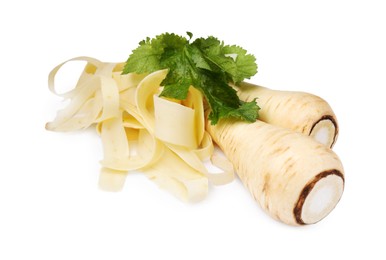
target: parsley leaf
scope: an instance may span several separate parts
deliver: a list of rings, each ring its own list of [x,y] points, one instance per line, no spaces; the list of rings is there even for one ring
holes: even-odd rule
[[[234,46],[225,46],[223,51],[225,55],[235,55],[235,59],[236,71],[232,78],[235,83],[239,83],[245,79],[251,77],[257,73],[257,64],[255,63],[256,59],[253,55],[247,54],[247,51],[238,46],[232,45]]]
[[[257,72],[257,67],[254,56],[246,53],[247,51],[237,46],[228,46],[214,37],[202,38],[198,38],[194,42],[190,43],[193,34],[188,32],[189,39],[170,33],[166,33],[159,35],[152,39],[148,38],[140,42],[138,47],[134,50],[127,60],[122,73],[125,74],[132,72],[139,73],[150,73],[162,69],[168,69],[168,74],[161,84],[165,87],[161,95],[162,96],[183,100],[187,97],[189,87],[192,86],[200,90],[205,97],[211,109],[209,117],[212,124],[216,124],[220,118],[232,117],[252,122],[258,118],[258,107],[255,100],[250,102],[244,102],[239,99],[235,90],[229,86],[229,83],[237,84],[243,80],[252,76]]]
[[[139,43],[139,47],[133,50],[132,54],[125,64],[123,71],[124,75],[130,72],[142,73],[146,73],[162,69],[160,63],[161,59],[161,55],[162,55],[164,51],[162,47],[155,44],[151,44],[149,37],[147,39]]]
[[[195,45],[202,50],[203,55],[210,65],[212,71],[220,73],[225,72],[230,79],[232,79],[232,75],[236,74],[236,69],[237,71],[236,65],[233,59],[229,56],[225,56],[223,51],[224,47],[223,43],[216,38],[212,37],[208,37],[207,39],[200,38],[194,41],[192,45]]]

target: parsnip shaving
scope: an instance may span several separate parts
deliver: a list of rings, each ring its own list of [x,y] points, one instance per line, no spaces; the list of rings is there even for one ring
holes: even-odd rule
[[[195,201],[202,200],[208,192],[208,182],[218,185],[228,183],[234,179],[233,168],[229,161],[215,154],[211,137],[204,129],[205,121],[202,95],[199,91],[190,87],[187,99],[180,101],[166,99],[158,96],[161,90],[161,82],[166,77],[167,71],[163,70],[147,75],[130,74],[122,75],[123,63],[105,63],[89,57],[79,57],[67,61],[54,68],[49,75],[49,89],[55,94],[71,101],[67,108],[58,111],[55,121],[47,123],[46,128],[53,131],[72,131],[87,128],[94,123],[102,141],[104,155],[101,163],[102,167],[99,180],[99,185],[102,190],[117,191],[122,189],[128,171],[139,170],[160,186],[184,201]],[[62,94],[58,93],[55,88],[55,77],[57,73],[64,64],[75,60],[86,61],[87,64],[74,89]],[[209,161],[223,171],[219,173],[210,173],[205,164]]]
[[[115,81],[111,78],[108,78],[104,76],[100,76],[101,84],[101,90],[103,102],[103,109],[101,117],[98,120],[101,122],[108,119],[122,117],[118,114],[120,114],[119,107],[119,93],[118,88]]]
[[[123,189],[124,183],[126,179],[127,173],[126,171],[120,171],[107,168],[102,168],[100,172],[99,181],[99,187],[104,190],[107,191],[119,191]]]
[[[104,153],[104,161],[113,161],[115,160],[120,161],[129,158],[129,148],[126,133],[124,127],[120,118],[117,117],[105,120],[104,120],[101,126],[101,137],[103,145]],[[109,168],[115,168],[114,166]]]
[[[204,199],[208,191],[208,178],[203,174],[187,165],[184,161],[169,149],[165,149],[165,152],[158,162],[151,167],[144,169],[143,171],[149,178],[157,183],[160,187],[165,189],[181,199],[187,201],[195,202]]]
[[[87,68],[89,72],[93,71],[91,72],[95,73],[97,67],[102,67],[103,63],[98,60],[95,59],[90,57],[78,57],[71,59],[64,62],[55,67],[50,73],[49,75],[48,82],[49,90],[55,94],[56,95],[66,98],[72,96],[74,92],[78,91],[82,86],[82,85],[90,79],[94,79],[91,74],[85,73]],[[71,61],[86,61],[88,62],[88,66],[86,66],[85,70],[82,74],[80,78],[76,87],[72,90],[61,94],[56,91],[55,86],[55,77],[57,73],[64,64]],[[91,67],[96,68],[91,70],[90,69]]]
[[[196,139],[195,130],[194,110],[190,108],[181,105],[167,100],[154,95],[153,98],[154,102],[155,120],[155,136],[159,139],[165,142],[172,144],[190,148],[194,148],[198,146],[198,140]]]

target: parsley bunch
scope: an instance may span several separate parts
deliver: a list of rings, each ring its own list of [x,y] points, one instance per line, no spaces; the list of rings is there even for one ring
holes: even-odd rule
[[[190,85],[200,90],[206,99],[211,109],[209,117],[211,124],[216,124],[220,118],[232,117],[242,119],[253,123],[257,119],[259,108],[255,101],[248,102],[244,102],[239,99],[234,89],[228,85],[230,83],[237,84],[257,73],[257,65],[255,61],[255,57],[239,46],[231,45],[233,46],[225,45],[215,37],[199,38],[191,42],[192,34],[187,32],[189,39],[172,33],[166,33],[159,35],[152,39],[148,38],[140,42],[138,47],[132,52],[127,61],[123,70],[123,74],[132,73],[150,73],[159,70],[168,69],[168,74],[161,84],[164,88],[161,96],[182,100],[186,98]]]

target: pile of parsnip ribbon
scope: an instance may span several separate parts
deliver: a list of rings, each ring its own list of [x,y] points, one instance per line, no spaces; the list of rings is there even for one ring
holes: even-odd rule
[[[202,93],[190,86],[188,98],[182,101],[167,99],[159,96],[162,89],[160,85],[167,74],[167,70],[162,70],[146,75],[131,74],[122,75],[123,63],[107,63],[88,57],[77,57],[62,63],[55,67],[49,75],[49,89],[55,94],[70,101],[68,106],[58,112],[56,117],[53,121],[46,124],[46,129],[54,131],[75,131],[95,126],[103,145],[103,155],[99,184],[102,189],[116,191],[122,188],[128,172],[133,171],[141,171],[160,186],[184,201],[200,201],[207,195],[209,182],[215,185],[225,184],[233,180],[234,176],[233,165],[215,149],[211,137],[205,130],[205,114]],[[55,77],[61,67],[69,61],[83,61],[87,63],[75,87],[66,93],[58,93],[55,88]],[[217,166],[221,171],[209,171],[211,165]]]

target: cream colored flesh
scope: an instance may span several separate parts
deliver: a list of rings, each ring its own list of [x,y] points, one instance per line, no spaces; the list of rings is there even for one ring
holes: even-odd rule
[[[339,201],[342,195],[344,187],[344,181],[339,175],[331,174],[319,180],[315,185],[307,196],[304,202],[302,209],[301,216],[301,220],[306,224],[311,224],[315,223],[319,221],[328,215],[334,208]]]
[[[328,147],[332,147],[335,141],[336,137],[336,129],[334,123],[329,119],[324,119],[315,124],[310,133],[310,136],[316,140],[317,141],[327,146]]]

